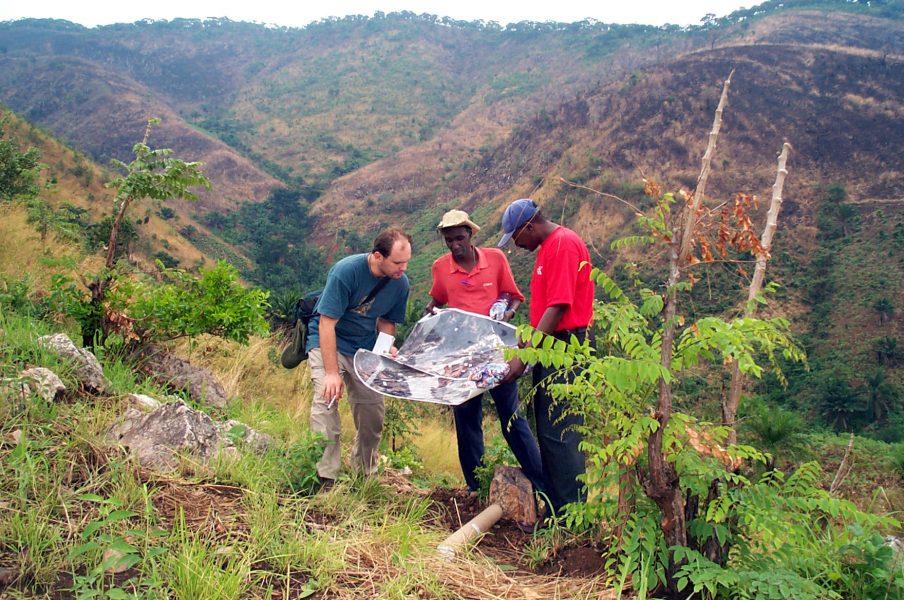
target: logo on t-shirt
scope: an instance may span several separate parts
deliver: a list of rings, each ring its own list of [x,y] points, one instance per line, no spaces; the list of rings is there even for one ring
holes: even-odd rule
[[[367,302],[361,304],[356,307],[350,309],[350,311],[359,315],[366,316],[370,310],[374,303],[375,298],[373,298]]]
[[[537,267],[536,274],[538,276],[542,276],[543,265],[541,265]]]

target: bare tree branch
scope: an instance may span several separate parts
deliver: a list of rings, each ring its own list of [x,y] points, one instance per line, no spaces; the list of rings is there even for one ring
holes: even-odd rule
[[[786,142],[783,146],[778,162],[776,179],[773,186],[771,203],[766,222],[760,243],[762,250],[757,256],[753,278],[748,290],[748,298],[744,313],[746,317],[752,317],[755,312],[755,299],[761,290],[765,275],[766,265],[771,249],[772,241],[783,200],[782,195],[784,181],[788,172],[786,166],[791,145]],[[729,428],[728,439],[728,444],[734,444],[737,438],[736,421],[743,385],[743,378],[737,360],[732,365],[732,376],[728,396],[722,403],[722,424]]]
[[[637,215],[642,215],[643,213],[636,207],[629,202],[617,196],[599,191],[589,187],[566,180],[565,178],[559,177],[559,180],[569,186],[586,190],[598,195],[616,200],[626,205]]]
[[[679,260],[683,262],[687,260],[693,240],[693,231],[696,220],[696,216],[703,204],[706,186],[710,172],[712,158],[721,127],[723,110],[727,101],[731,80],[735,70],[733,69],[724,83],[722,93],[715,114],[712,128],[709,134],[708,144],[702,160],[701,170],[693,197],[693,201],[685,224],[681,247],[679,253]]]
[[[850,434],[849,443],[829,490],[830,493],[835,493],[852,469],[851,456],[854,444],[855,437],[853,433]]]

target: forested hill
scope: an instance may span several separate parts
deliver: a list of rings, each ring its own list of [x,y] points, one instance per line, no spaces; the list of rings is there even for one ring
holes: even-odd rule
[[[429,262],[443,250],[432,230],[444,209],[464,206],[486,227],[478,241],[494,236],[503,202],[530,194],[592,242],[597,264],[615,273],[623,259],[608,250],[609,242],[630,230],[630,212],[560,181],[565,180],[642,203],[641,172],[670,188],[693,188],[723,79],[735,72],[708,193],[719,202],[740,191],[768,197],[775,174],[775,155],[785,140],[794,145],[772,273],[783,285],[776,309],[798,320],[798,330],[809,335],[818,374],[841,363],[853,370],[837,376],[854,387],[866,385],[856,374],[880,361],[896,381],[902,360],[902,308],[895,306],[904,291],[904,210],[904,3],[828,0],[772,1],[688,28],[580,23],[472,23],[407,12],[325,20],[300,29],[271,27],[219,19],[141,22],[88,29],[65,21],[25,20],[0,24],[0,102],[104,165],[110,158],[129,159],[131,145],[140,140],[148,117],[163,118],[151,142],[189,160],[201,160],[214,185],[197,206],[174,204],[180,233],[207,252],[239,247],[252,261],[239,265],[247,279],[275,290],[316,284],[333,255],[365,249],[375,230],[388,223],[403,222],[418,238],[411,274],[418,300],[422,299]],[[739,285],[725,268],[712,273],[696,293],[700,310],[721,311],[730,307],[707,301],[711,287]],[[529,257],[513,254],[518,273]]]

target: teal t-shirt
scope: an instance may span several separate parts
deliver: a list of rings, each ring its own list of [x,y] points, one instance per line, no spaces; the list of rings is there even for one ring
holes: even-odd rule
[[[319,347],[319,314],[338,319],[336,330],[338,352],[352,357],[359,348],[373,348],[377,336],[376,327],[377,317],[396,323],[404,323],[409,292],[409,282],[407,276],[389,280],[367,305],[358,307],[380,280],[371,274],[367,261],[367,254],[359,254],[346,257],[337,262],[329,271],[325,287],[315,308],[317,314],[308,324],[307,350]]]

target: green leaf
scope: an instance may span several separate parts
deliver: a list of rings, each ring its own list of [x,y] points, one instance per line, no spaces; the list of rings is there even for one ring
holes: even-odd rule
[[[115,538],[109,546],[109,549],[125,554],[137,553],[138,551],[136,547],[121,538]]]
[[[104,525],[104,522],[98,521],[91,521],[85,528],[82,534],[82,539],[87,539],[91,536]]]
[[[128,510],[117,510],[112,512],[108,515],[106,519],[106,523],[110,523],[122,520],[131,518],[136,516],[136,513]]]
[[[97,543],[93,541],[89,541],[74,548],[68,553],[68,559],[71,560],[88,552],[100,550],[102,547]]]
[[[83,494],[76,497],[80,500],[88,502],[105,503],[106,499],[96,494],[86,493],[88,494]]]

